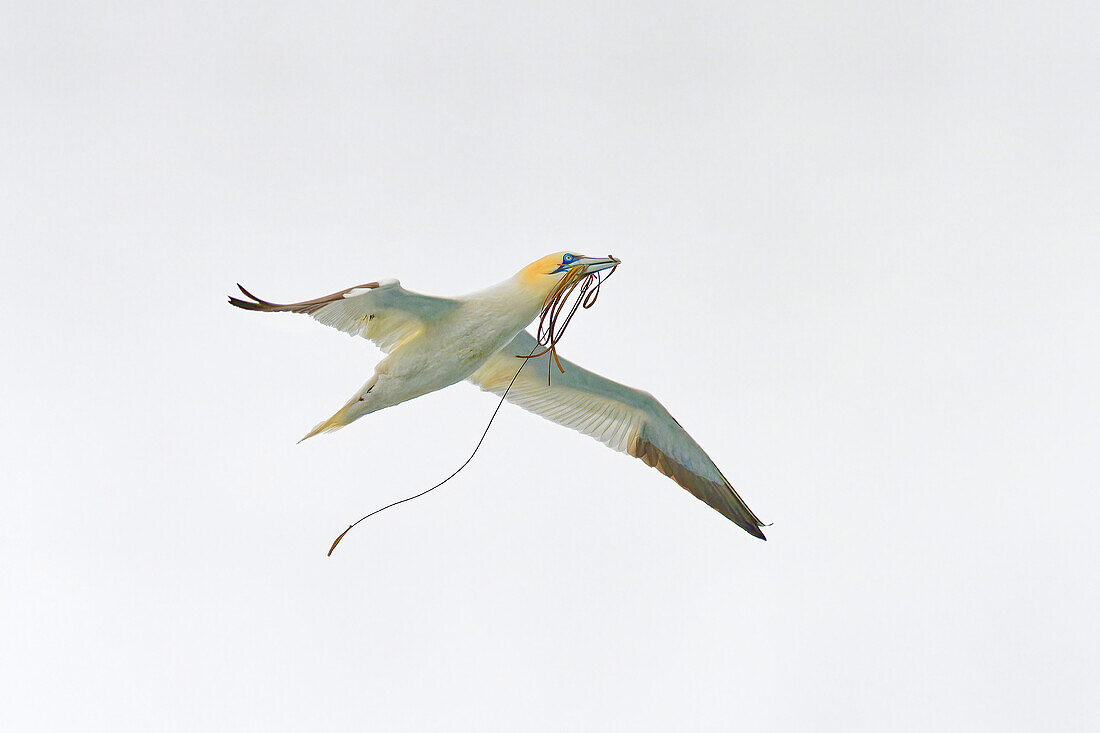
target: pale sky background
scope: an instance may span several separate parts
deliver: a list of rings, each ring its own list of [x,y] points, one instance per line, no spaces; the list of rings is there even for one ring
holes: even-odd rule
[[[1100,11],[1096,3],[221,3],[21,2],[0,10],[0,233],[4,266],[0,526],[0,724],[2,730],[751,731],[1095,730],[1097,726],[1100,386]],[[575,319],[561,353],[603,374],[654,393],[710,454],[770,528],[767,544],[753,539],[652,469],[589,439],[506,405],[476,460],[444,489],[364,523],[327,559],[333,536],[366,511],[434,484],[466,458],[495,402],[466,384],[372,415],[333,435],[294,444],[360,386],[380,356],[375,347],[300,317],[244,313],[224,302],[238,280],[263,298],[299,300],[388,276],[417,291],[448,296],[482,288],[561,248],[624,260],[596,307]]]

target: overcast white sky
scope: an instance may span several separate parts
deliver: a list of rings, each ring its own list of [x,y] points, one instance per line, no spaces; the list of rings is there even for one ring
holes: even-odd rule
[[[339,3],[229,3],[19,2],[0,11],[0,242],[3,252],[0,562],[0,727],[5,730],[768,731],[1097,729],[1100,373],[1100,53],[1097,3]],[[450,296],[494,284],[535,258],[562,248],[624,260],[596,307],[576,319],[561,349],[568,358],[658,396],[771,526],[762,544],[641,463],[507,405],[474,463],[444,489],[364,523],[327,559],[331,539],[358,515],[435,483],[465,459],[495,401],[466,384],[373,415],[336,434],[294,445],[364,382],[380,352],[306,318],[242,313],[224,302],[237,280],[267,299],[303,299],[388,276],[417,291]]]

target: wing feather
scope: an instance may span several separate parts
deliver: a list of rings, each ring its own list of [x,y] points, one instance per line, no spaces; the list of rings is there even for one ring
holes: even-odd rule
[[[311,300],[289,304],[276,304],[258,298],[238,284],[238,288],[249,300],[229,296],[229,303],[242,309],[266,312],[292,312],[310,315],[319,322],[349,334],[369,339],[386,352],[390,352],[400,344],[418,333],[428,323],[446,314],[458,305],[457,301],[414,293],[401,288],[399,281],[391,279],[363,284]]]
[[[552,421],[588,435],[616,450],[630,455],[657,469],[754,536],[765,539],[760,527],[764,526],[739,496],[710,458],[651,394],[611,381],[562,358],[565,374],[551,369],[551,385],[546,382],[549,354],[530,359],[506,395],[508,401]],[[528,356],[535,347],[535,338],[524,331],[468,379],[486,391],[502,395],[520,365],[516,356]]]

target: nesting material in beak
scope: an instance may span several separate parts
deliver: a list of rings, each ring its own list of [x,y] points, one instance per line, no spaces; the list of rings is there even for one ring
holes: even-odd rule
[[[607,260],[594,263],[580,263],[572,267],[548,295],[545,300],[540,314],[537,341],[544,349],[526,356],[517,357],[526,359],[538,357],[550,352],[552,360],[562,374],[565,371],[558,358],[556,348],[578,307],[583,306],[586,310],[595,304],[602,282],[613,274],[620,261],[611,255]],[[579,287],[577,296],[562,321],[561,316],[570,298]],[[599,272],[611,269],[606,276],[599,276]],[[549,361],[548,363],[548,385],[550,381]],[[594,282],[595,288],[589,291]]]

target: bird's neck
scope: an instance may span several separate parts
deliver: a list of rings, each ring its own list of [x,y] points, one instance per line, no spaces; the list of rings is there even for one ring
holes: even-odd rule
[[[522,271],[514,276],[470,296],[469,300],[477,302],[479,306],[505,317],[515,326],[516,332],[525,328],[539,314],[546,299],[555,284],[555,279],[548,276],[530,277]]]

